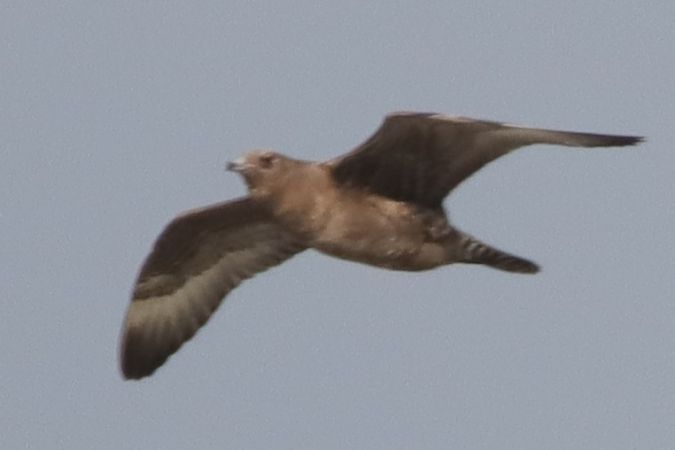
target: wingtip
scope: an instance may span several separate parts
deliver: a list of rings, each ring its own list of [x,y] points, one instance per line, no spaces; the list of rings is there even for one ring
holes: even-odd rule
[[[525,274],[532,275],[538,274],[541,270],[541,267],[535,263],[531,263],[531,265],[523,270],[521,273]]]
[[[142,333],[137,329],[131,328],[126,328],[123,334],[120,346],[119,361],[119,369],[124,380],[139,380],[151,375],[167,360],[170,355],[158,354],[153,354],[147,350],[148,344]]]
[[[635,146],[642,143],[646,141],[646,137],[642,136],[616,136],[613,140],[612,145],[619,146]]]
[[[151,375],[159,368],[161,364],[158,365],[154,364],[147,364],[137,358],[132,358],[127,355],[122,355],[120,363],[120,370],[123,380],[136,381],[147,377]]]

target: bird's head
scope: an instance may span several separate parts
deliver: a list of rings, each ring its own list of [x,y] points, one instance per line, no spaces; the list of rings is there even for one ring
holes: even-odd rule
[[[230,162],[226,166],[227,170],[233,171],[239,173],[244,179],[252,195],[253,194],[263,194],[268,188],[284,179],[289,167],[293,164],[293,160],[273,151],[267,150],[255,150],[245,154],[239,158]]]

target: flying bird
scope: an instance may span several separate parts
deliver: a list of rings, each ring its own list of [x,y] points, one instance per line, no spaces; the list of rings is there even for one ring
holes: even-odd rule
[[[208,320],[226,295],[241,282],[310,248],[331,256],[393,270],[421,271],[455,263],[481,264],[508,272],[532,274],[540,269],[534,262],[497,249],[460,230],[451,224],[443,208],[443,199],[460,183],[489,162],[518,148],[534,144],[551,144],[575,147],[606,147],[635,145],[642,141],[642,137],[596,134],[529,128],[495,122],[430,113],[401,112],[388,115],[372,136],[349,153],[326,162],[302,161],[268,150],[253,151],[228,164],[228,168],[242,176],[248,188],[248,196],[186,212],[173,219],[159,236],[140,270],[123,327],[121,343],[121,369],[125,378],[136,379],[150,375],[159,367]]]

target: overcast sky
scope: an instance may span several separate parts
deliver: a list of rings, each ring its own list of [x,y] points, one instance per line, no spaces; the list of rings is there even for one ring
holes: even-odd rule
[[[671,449],[675,447],[675,148],[675,2],[612,1],[263,2],[233,0],[213,2],[3,2],[0,11],[0,440],[1,448],[128,449]],[[443,112],[551,128],[645,135],[649,141],[636,148],[587,150],[540,146],[522,150],[490,165],[455,191],[445,204],[454,223],[485,241],[542,264],[542,273],[527,277],[475,266],[451,266],[424,273],[390,272],[307,252],[234,290],[204,329],[152,377],[139,383],[122,381],[117,360],[119,332],[138,267],[164,225],[179,211],[242,195],[246,191],[238,176],[223,171],[224,163],[253,147],[271,147],[298,158],[323,160],[341,154],[364,140],[390,111],[403,109]]]

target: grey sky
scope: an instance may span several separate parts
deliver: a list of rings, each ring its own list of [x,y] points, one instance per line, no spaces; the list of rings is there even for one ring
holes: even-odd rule
[[[674,3],[613,1],[367,2],[16,2],[0,5],[0,443],[3,448],[124,449],[128,448],[515,449],[669,449],[675,445],[674,149],[675,98]],[[207,326],[148,381],[123,383],[117,367],[118,335],[134,277],[153,240],[173,214],[245,193],[239,178],[222,170],[225,162],[252,147],[272,147],[298,158],[326,159],[349,150],[372,133],[387,112],[401,109],[436,111],[552,128],[646,135],[649,141],[638,148],[596,150],[532,147],[495,162],[459,188],[446,203],[453,222],[487,242],[540,263],[544,270],[538,276],[520,276],[480,267],[451,267],[418,274],[388,272],[308,252],[235,289]]]

